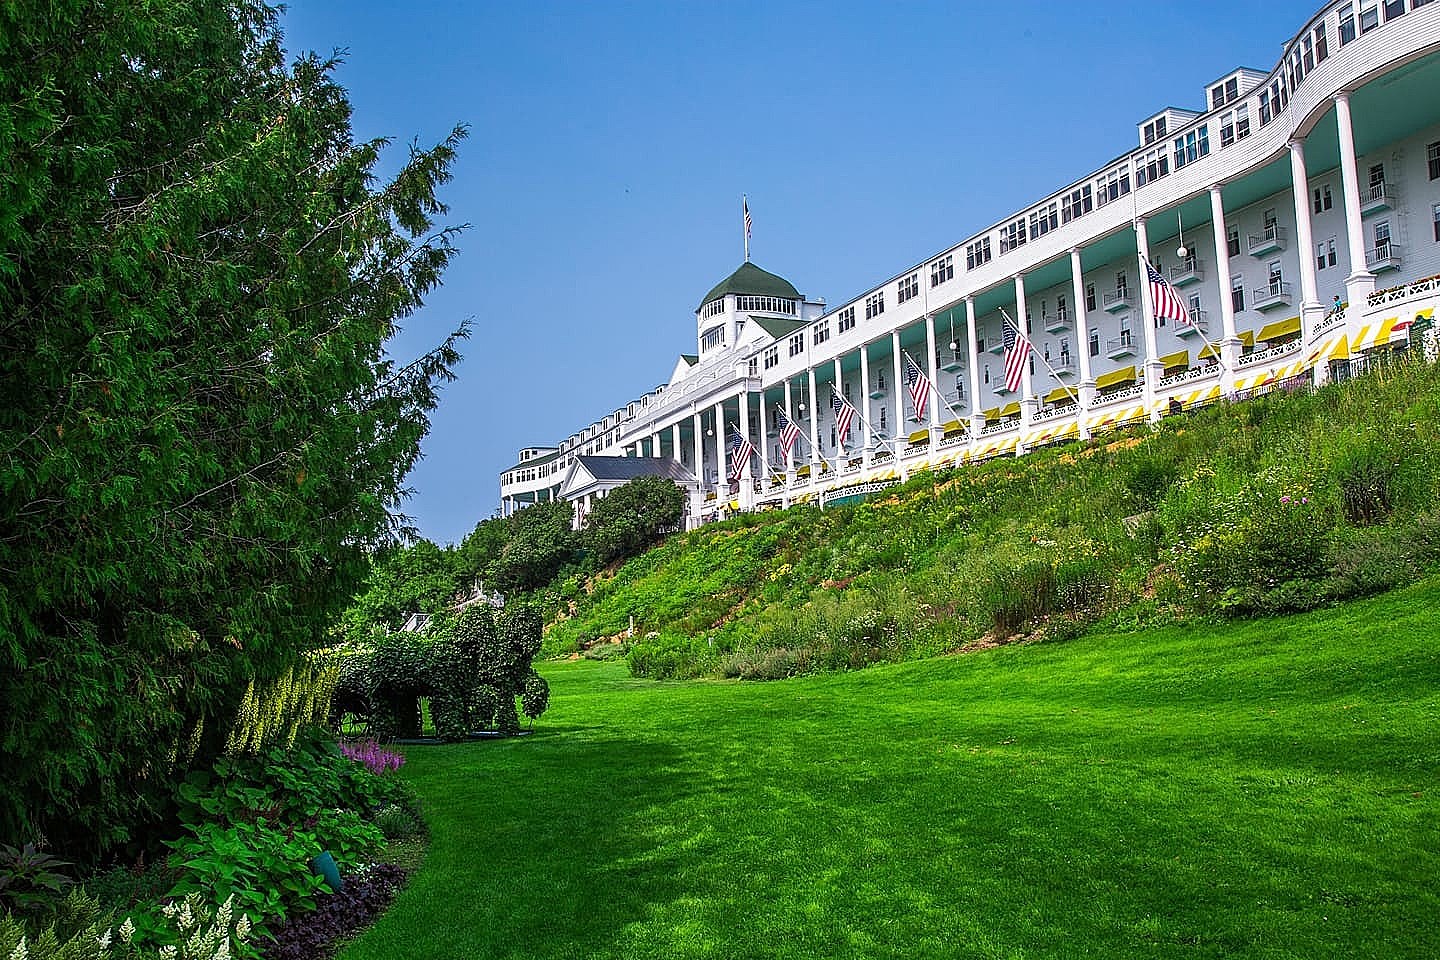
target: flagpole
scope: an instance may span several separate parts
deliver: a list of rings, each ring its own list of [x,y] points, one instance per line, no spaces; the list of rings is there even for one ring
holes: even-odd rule
[[[935,383],[931,380],[931,389],[938,401],[944,404],[956,421],[960,421],[967,434],[969,431],[968,424],[955,408],[943,395]],[[920,375],[925,376],[924,371],[906,350],[901,350],[906,359],[920,371]]]
[[[1228,371],[1229,369],[1226,365],[1222,354],[1211,340],[1205,335],[1204,331],[1200,329],[1198,322],[1198,318],[1189,324],[1202,339],[1212,356],[1214,356],[1222,371]],[[1159,273],[1159,269],[1146,257],[1147,266]],[[1152,316],[1154,306],[1152,302]]]
[[[750,233],[748,211],[748,196],[742,193],[742,228],[744,247],[744,261],[748,262],[750,258],[749,249]]]
[[[817,454],[814,448],[810,443],[809,439],[805,435],[802,430],[797,433],[797,438],[804,440],[809,448],[812,455]],[[794,418],[791,410],[786,407],[785,411],[787,418],[789,418],[791,423],[798,425]],[[826,458],[820,452],[819,457],[820,461],[828,466],[832,466],[831,461]]]
[[[1063,381],[1048,360],[1042,355],[1038,355],[1041,361],[1054,380],[1076,401],[1077,407],[1081,406],[1078,392]],[[1029,353],[1033,356],[1037,356],[1039,352],[1035,350],[1033,341],[1022,331],[1004,308],[1000,307],[1000,311],[1005,319],[1016,332],[1018,337],[1025,339],[1030,345]]]

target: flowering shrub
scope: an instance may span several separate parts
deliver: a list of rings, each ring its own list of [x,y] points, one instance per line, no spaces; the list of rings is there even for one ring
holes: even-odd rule
[[[343,742],[339,745],[340,752],[348,758],[361,764],[374,774],[382,775],[396,771],[405,762],[402,754],[384,747],[372,738],[357,741]]]
[[[253,929],[249,919],[228,899],[218,907],[209,907],[207,899],[197,894],[161,907],[157,918],[143,918],[139,927],[129,916],[117,926],[103,912],[98,902],[77,890],[61,904],[56,922],[32,935],[11,915],[0,916],[0,956],[8,960],[226,960],[230,958],[256,955],[247,942]],[[154,928],[142,934],[140,927]]]

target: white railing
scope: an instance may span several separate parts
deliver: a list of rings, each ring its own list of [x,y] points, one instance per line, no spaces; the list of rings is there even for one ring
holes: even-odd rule
[[[1299,350],[1302,345],[1298,339],[1293,341],[1240,357],[1237,362],[1237,367],[1245,367],[1260,365]]]
[[[1134,348],[1133,338],[1128,332],[1117,338],[1111,338],[1107,340],[1107,354],[1113,354],[1125,351],[1133,352]]]
[[[1375,247],[1366,251],[1366,262],[1367,268],[1398,265],[1399,261],[1399,250],[1397,246],[1388,241],[1376,243]]]
[[[1311,331],[1311,338],[1313,339],[1326,332],[1344,321],[1345,315],[1343,311],[1332,310],[1319,320],[1314,326]]]
[[[1292,286],[1289,282],[1281,281],[1275,281],[1264,286],[1253,289],[1253,301],[1257,307],[1262,304],[1267,304],[1285,301],[1289,301],[1292,295]]]
[[[1130,387],[1102,396],[1097,396],[1091,407],[1099,407],[1132,399],[1143,396],[1144,383],[1138,383]]]
[[[1273,249],[1283,246],[1285,235],[1283,230],[1277,223],[1265,228],[1260,235],[1248,234],[1247,253],[1253,254],[1260,251]]]
[[[895,485],[900,481],[892,479],[868,482],[824,491],[820,494],[819,502],[822,508],[826,503],[853,496],[861,496],[879,491]]]
[[[1219,364],[1209,366],[1193,368],[1165,378],[1159,381],[1159,387],[1164,388],[1190,382],[1207,379],[1219,375]]]
[[[1032,419],[1032,423],[1042,423],[1074,415],[1078,409],[1078,405],[1074,403],[1061,404],[1063,405],[1049,407],[1037,412]]]
[[[990,436],[1015,429],[1019,426],[1019,421],[1014,419],[1010,419],[987,425],[981,429],[981,436]]]
[[[1381,206],[1393,206],[1395,201],[1395,195],[1389,184],[1384,182],[1363,188],[1361,201],[1362,209],[1369,209]]]
[[[1113,293],[1105,293],[1103,296],[1103,305],[1104,309],[1109,310],[1112,308],[1131,307],[1133,303],[1130,292],[1128,290],[1118,290]]]
[[[937,449],[947,449],[967,444],[971,439],[967,431],[958,435],[940,440],[937,445]]]
[[[1440,292],[1440,274],[1412,282],[1377,291],[1367,296],[1367,307],[1374,307],[1401,302],[1415,296],[1430,293]]]

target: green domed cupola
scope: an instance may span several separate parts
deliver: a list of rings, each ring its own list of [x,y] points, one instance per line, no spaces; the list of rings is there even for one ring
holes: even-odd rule
[[[790,300],[801,300],[800,295],[794,286],[782,277],[766,271],[747,261],[712,289],[701,301],[700,308],[713,301],[729,294],[777,297]]]

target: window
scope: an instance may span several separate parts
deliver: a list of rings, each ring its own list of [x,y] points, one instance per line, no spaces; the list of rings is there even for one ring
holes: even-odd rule
[[[1211,101],[1212,109],[1218,109],[1227,103],[1223,84],[1219,84],[1211,89]]]
[[[1089,355],[1092,357],[1098,356],[1100,351],[1100,338],[1098,328],[1093,328],[1089,330],[1088,345]]]
[[[1057,297],[1057,319],[1061,321],[1068,321],[1067,304],[1067,300],[1066,296],[1062,294]]]
[[[1317,268],[1322,270],[1336,265],[1336,237],[1317,244]]]
[[[1227,252],[1229,256],[1236,257],[1240,255],[1240,248],[1239,231],[1238,224],[1227,224],[1226,233]]]
[[[1375,223],[1373,228],[1374,238],[1374,250],[1377,259],[1385,259],[1392,255],[1391,247],[1390,224],[1388,220],[1383,220]]]
[[[708,352],[724,344],[725,340],[725,329],[724,325],[720,325],[708,329],[703,332],[701,338],[701,348],[702,352]]]
[[[1128,345],[1132,342],[1131,338],[1130,319],[1128,315],[1125,315],[1120,318],[1119,325],[1119,337],[1123,345]]]
[[[1339,35],[1341,47],[1346,45],[1357,37],[1353,4],[1347,3],[1340,8],[1339,15]]]
[[[1167,119],[1163,116],[1145,124],[1143,130],[1143,144],[1148,145],[1166,136],[1167,128]]]
[[[1169,174],[1169,152],[1161,147],[1150,151],[1137,159],[1136,168],[1136,184],[1137,188]]]
[[[779,348],[778,345],[767,348],[764,352],[763,357],[763,365],[766,370],[771,369],[779,364]]]
[[[1313,194],[1313,208],[1315,215],[1332,209],[1333,201],[1330,185],[1326,184],[1314,189]]]
[[[702,310],[702,319],[707,319],[723,312],[725,304],[724,298],[722,297],[706,304]]]
[[[1056,203],[1051,203],[1029,214],[1029,230],[1031,238],[1038,238],[1058,227],[1058,209]]]
[[[991,250],[989,237],[985,237],[967,246],[967,270],[971,270],[991,261]]]
[[[1235,142],[1234,111],[1223,113],[1220,119],[1220,139],[1222,148],[1227,147]]]
[[[1432,208],[1434,235],[1435,242],[1440,242],[1440,203],[1436,203]]]
[[[1068,223],[1092,210],[1092,187],[1089,183],[1074,190],[1062,197],[1061,202],[1061,222]]]
[[[853,305],[840,310],[838,316],[838,332],[844,333],[853,328],[856,322],[855,315],[855,308]]]
[[[887,429],[887,410],[883,405],[880,409],[879,418],[879,429],[883,431]]]
[[[1428,178],[1432,180],[1440,179],[1440,141],[1427,145]]]
[[[918,274],[912,274],[901,279],[898,284],[897,304],[902,304],[919,295]]]
[[[1362,6],[1360,12],[1360,33],[1365,34],[1379,26],[1379,10],[1377,5],[1373,2],[1368,6]]]
[[[1248,115],[1248,104],[1241,104],[1237,106],[1235,113],[1235,140],[1245,139],[1250,134],[1250,123]]]
[[[737,310],[742,312],[751,311],[778,313],[792,315],[796,313],[795,301],[781,298],[765,296],[750,296],[737,296]]]
[[[1201,296],[1198,294],[1192,294],[1188,300],[1188,310],[1192,324],[1198,322],[1202,306]]]
[[[1097,309],[1096,296],[1096,289],[1093,283],[1086,284],[1085,295],[1085,302],[1087,311],[1093,311]]]
[[[1261,91],[1259,95],[1259,112],[1260,124],[1263,126],[1269,123],[1272,118],[1270,95],[1268,91]]]
[[[752,378],[758,375],[758,359],[753,357],[748,360],[748,375]]]
[[[1385,20],[1388,22],[1405,13],[1405,0],[1385,0],[1384,4]]]
[[[1185,165],[1209,154],[1208,133],[1208,125],[1201,125],[1198,130],[1190,131],[1182,137],[1176,138],[1174,142],[1175,156],[1175,168],[1179,169]]]
[[[830,325],[828,320],[821,320],[813,329],[813,342],[815,346],[819,346],[830,339]]]
[[[1313,32],[1317,64],[1324,61],[1328,55],[1328,47],[1326,29],[1324,22],[1316,26]]]
[[[885,308],[883,291],[867,297],[865,303],[865,318],[868,320],[883,313]]]
[[[1268,239],[1275,238],[1278,234],[1278,228],[1276,208],[1270,208],[1263,211],[1263,226],[1264,236]]]
[[[1001,228],[1000,233],[1000,253],[1003,254],[1025,244],[1027,240],[1025,219],[1021,218]]]
[[[953,279],[954,274],[954,264],[953,255],[948,254],[931,264],[930,280],[932,288]]]
[[[880,368],[877,372],[876,381],[876,386],[878,391],[885,391],[887,386],[884,368]]]
[[[789,338],[788,354],[791,358],[804,353],[804,338],[803,334],[795,334]]]
[[[1313,39],[1307,34],[1302,40],[1303,54],[1303,62],[1305,73],[1313,70],[1315,65]]]
[[[1128,166],[1121,166],[1110,171],[1096,180],[1095,188],[1096,192],[1096,206],[1103,206],[1130,192],[1131,187],[1129,170]]]
[[[1122,270],[1116,273],[1116,285],[1115,287],[1117,295],[1123,297],[1128,296],[1128,284],[1126,272]]]
[[[1269,261],[1268,268],[1268,289],[1273,294],[1278,294],[1282,291],[1283,279],[1281,260]]]
[[[1243,275],[1234,275],[1231,279],[1232,305],[1234,312],[1239,313],[1245,309],[1245,305],[1243,279]]]

